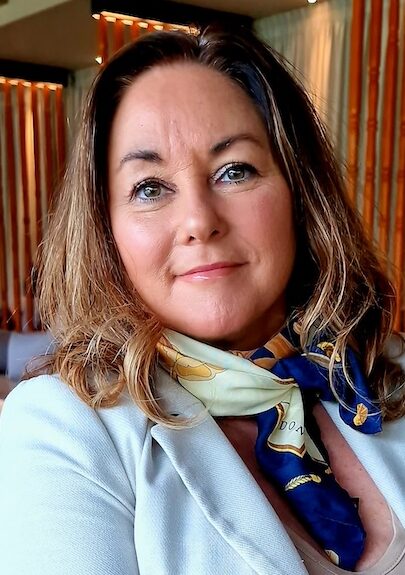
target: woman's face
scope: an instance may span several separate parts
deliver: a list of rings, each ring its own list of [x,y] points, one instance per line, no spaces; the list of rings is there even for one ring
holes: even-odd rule
[[[218,72],[194,63],[177,63],[150,69],[137,78],[124,94],[113,122],[109,148],[109,177],[110,211],[113,234],[126,271],[139,295],[165,326],[200,340],[230,349],[250,349],[263,343],[280,328],[285,318],[285,291],[293,266],[295,247],[291,192],[272,157],[263,123],[253,104],[240,87]]]

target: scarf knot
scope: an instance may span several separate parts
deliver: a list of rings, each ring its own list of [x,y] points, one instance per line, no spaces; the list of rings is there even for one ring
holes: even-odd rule
[[[161,364],[177,382],[203,402],[213,416],[255,416],[258,427],[258,435],[255,447],[256,458],[264,473],[287,501],[313,538],[321,545],[332,561],[347,570],[353,569],[364,548],[365,534],[356,506],[346,491],[337,483],[330,468],[328,454],[321,440],[320,432],[312,412],[313,405],[319,399],[326,401],[339,401],[339,414],[343,421],[352,428],[364,433],[373,434],[381,431],[382,423],[381,413],[371,394],[358,357],[353,349],[347,349],[344,358],[335,352],[335,341],[327,332],[315,332],[305,350],[299,347],[299,325],[291,322],[261,348],[245,352],[226,352],[167,329],[157,346]]]

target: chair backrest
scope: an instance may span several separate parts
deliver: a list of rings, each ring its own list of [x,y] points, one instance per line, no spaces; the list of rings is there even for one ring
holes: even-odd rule
[[[52,338],[49,332],[29,332],[25,333],[0,331],[0,372],[6,375],[15,386],[21,380],[27,365],[31,362],[35,363],[35,359],[52,352],[53,348]]]
[[[387,343],[384,352],[385,356],[389,358],[393,362],[400,366],[405,374],[405,333],[400,333],[391,337]]]
[[[4,375],[7,370],[7,360],[8,344],[11,332],[3,330],[0,330],[0,375]]]

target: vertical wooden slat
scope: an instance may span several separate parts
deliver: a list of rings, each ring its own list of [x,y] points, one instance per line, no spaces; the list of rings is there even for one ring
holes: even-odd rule
[[[48,85],[45,85],[43,89],[44,103],[45,148],[45,176],[47,196],[47,204],[49,208],[52,194],[53,180],[53,172],[54,174],[53,166],[52,143],[51,109],[50,100],[50,89]]]
[[[11,231],[11,239],[12,253],[9,255],[12,257],[13,285],[13,303],[12,320],[17,331],[21,331],[21,299],[20,288],[19,265],[18,255],[19,253],[19,242],[17,226],[18,219],[17,216],[16,181],[15,172],[15,160],[14,137],[11,96],[11,85],[7,80],[4,85],[5,91],[5,116],[6,138],[6,145],[7,177],[10,212],[10,216],[9,220]]]
[[[390,204],[392,193],[391,184],[394,156],[395,118],[396,102],[398,58],[398,40],[399,18],[399,0],[390,0],[388,40],[385,61],[384,100],[382,127],[381,154],[381,172],[380,191],[379,210],[380,214],[379,229],[379,245],[382,253],[387,254],[388,252],[390,213]]]
[[[118,50],[124,46],[125,40],[124,33],[125,35],[124,25],[121,18],[117,18],[113,25],[114,25],[114,52],[118,51]]]
[[[356,0],[352,5],[351,45],[350,54],[350,78],[349,101],[348,136],[348,178],[349,176],[348,189],[349,196],[354,203],[355,202],[356,194],[358,167],[359,130],[362,92],[362,73],[363,34],[365,6],[365,0]]]
[[[131,28],[131,38],[132,40],[136,40],[140,35],[140,30],[139,25],[135,22],[133,22]]]
[[[63,90],[62,86],[57,86],[55,95],[56,99],[56,115],[57,137],[57,153],[58,175],[59,179],[63,174],[65,166],[66,146],[66,128],[64,108],[63,99]]]
[[[0,140],[0,296],[1,300],[0,315],[0,325],[1,329],[6,329],[7,327],[8,308],[7,277],[6,253],[5,232],[5,226],[6,226],[4,205],[3,198],[4,191],[3,186],[2,159],[1,138]],[[0,83],[0,96],[3,91],[3,83]]]
[[[373,238],[373,229],[375,198],[375,178],[376,156],[376,143],[379,85],[379,76],[381,49],[382,15],[382,0],[373,0],[371,4],[370,33],[369,61],[368,106],[366,157],[365,182],[363,212],[363,221],[370,238]]]
[[[28,182],[27,158],[26,149],[26,124],[25,101],[25,88],[22,82],[19,82],[17,88],[19,135],[20,172],[22,189],[23,205],[23,234],[24,258],[24,279],[26,304],[25,308],[26,314],[26,322],[25,327],[32,331],[33,321],[33,303],[32,292],[30,284],[30,278],[32,263],[30,233],[29,199]]]
[[[393,254],[395,283],[398,297],[396,317],[395,316],[394,328],[399,331],[405,331],[405,236],[405,42],[403,48],[402,75],[400,117],[400,124],[398,148],[398,160],[396,184],[397,186],[397,194],[395,215],[394,236],[394,247]],[[405,13],[404,11],[403,28],[405,31]]]
[[[39,135],[38,103],[37,92],[38,89],[36,84],[31,84],[31,100],[33,124],[33,141],[34,163],[35,185],[34,203],[35,205],[36,231],[36,244],[39,245],[42,240],[42,219],[43,221],[42,206],[41,179],[41,171]]]
[[[102,59],[102,63],[105,63],[108,59],[108,39],[107,22],[104,16],[100,14],[100,17],[98,21],[98,54]]]

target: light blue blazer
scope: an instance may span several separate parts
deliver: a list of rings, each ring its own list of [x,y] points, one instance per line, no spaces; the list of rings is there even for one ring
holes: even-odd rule
[[[172,430],[150,422],[128,397],[123,397],[119,406],[94,411],[78,398],[71,389],[54,376],[42,376],[19,384],[7,399],[0,420],[0,575],[306,575],[307,571],[281,522],[239,456],[210,415],[194,428]],[[335,404],[326,404],[327,411],[405,526],[405,419],[385,425],[383,433],[377,436],[366,436],[341,423]],[[202,414],[202,404],[163,373],[159,371],[158,390],[170,412],[188,416]]]

